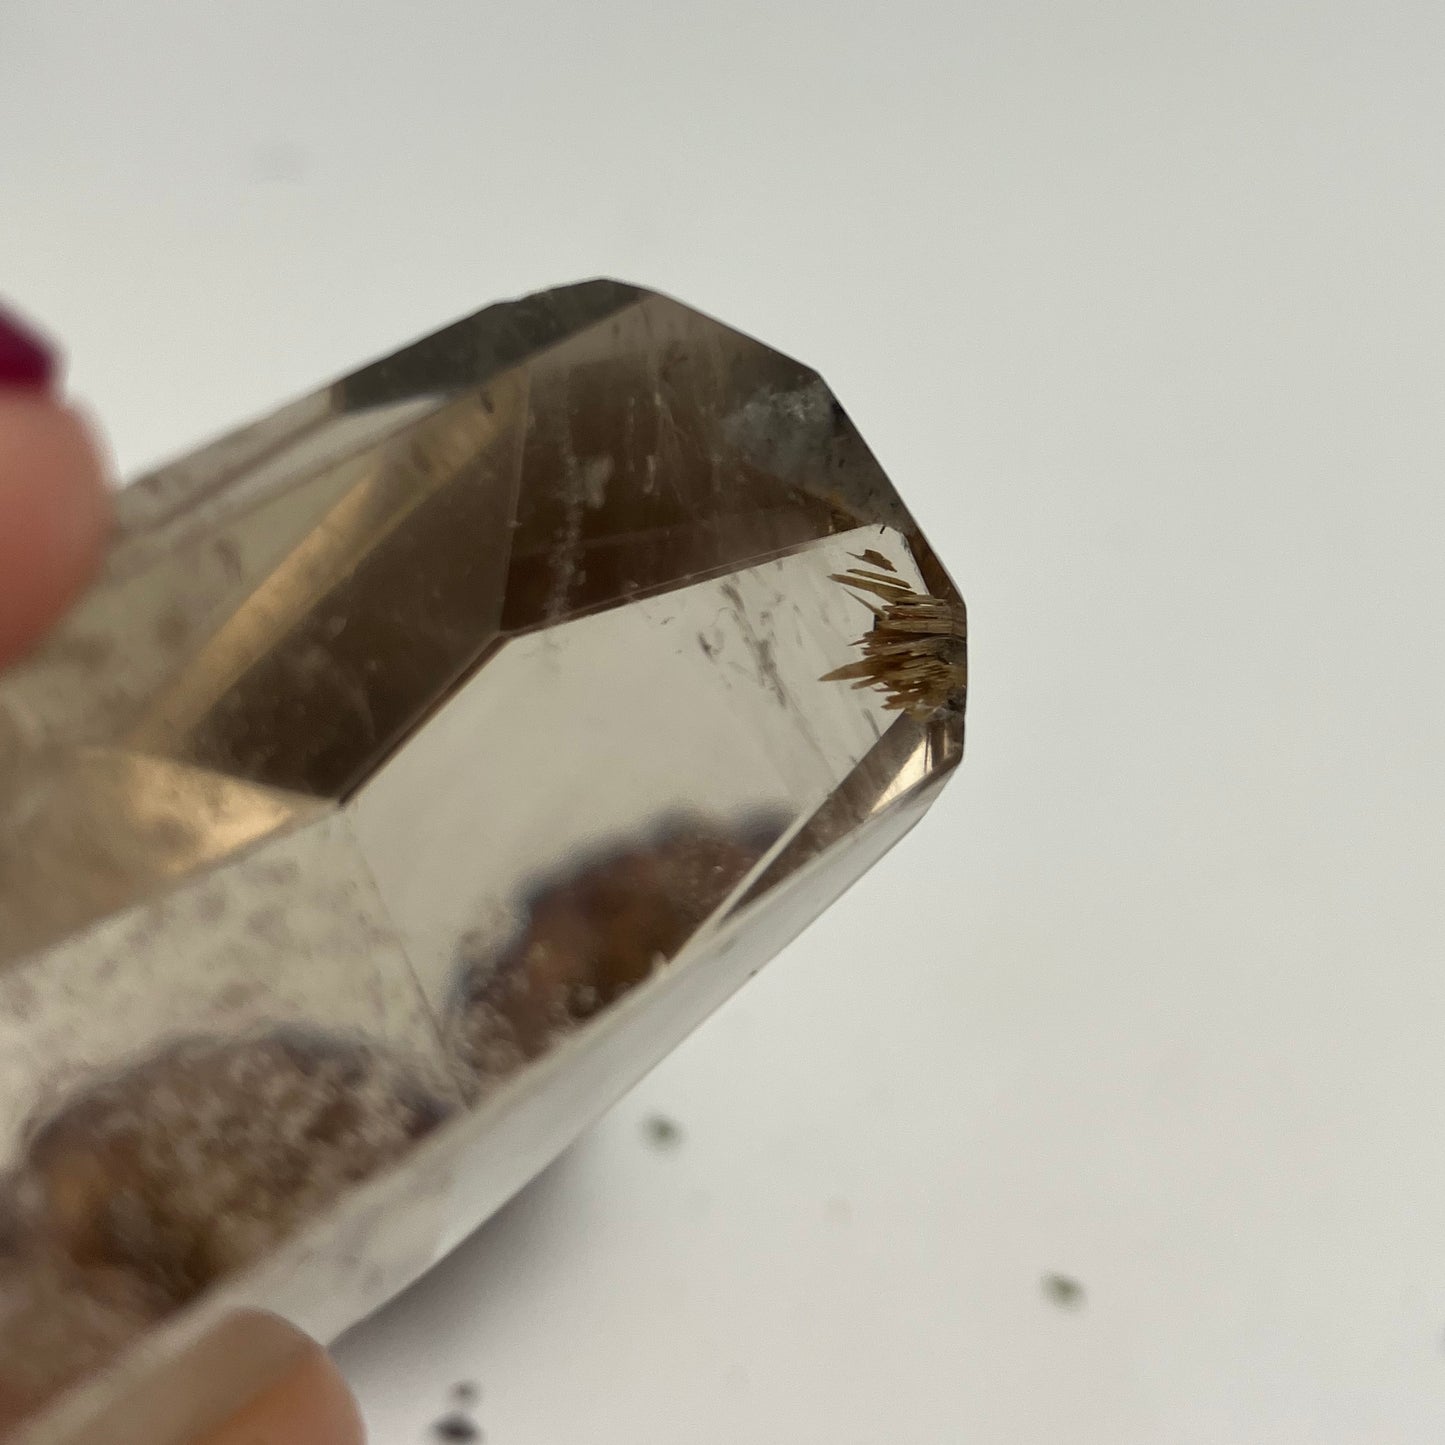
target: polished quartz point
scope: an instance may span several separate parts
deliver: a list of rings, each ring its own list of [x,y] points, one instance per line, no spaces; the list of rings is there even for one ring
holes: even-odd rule
[[[798,363],[663,296],[598,280],[486,309],[139,481],[121,496],[122,526],[103,578],[47,646],[0,682],[0,1174],[0,1282],[21,1305],[0,1319],[0,1407],[23,1412],[157,1326],[177,1339],[218,1300],[263,1303],[325,1338],[378,1304],[474,1227],[905,832],[961,757],[966,666],[963,604],[897,494],[826,385]]]

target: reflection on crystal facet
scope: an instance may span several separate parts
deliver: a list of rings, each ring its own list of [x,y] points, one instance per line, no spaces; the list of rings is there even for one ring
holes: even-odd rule
[[[0,1403],[31,1377],[30,1400],[91,1370],[139,1326],[173,1314],[181,1331],[239,1289],[325,1338],[373,1307],[506,1198],[914,823],[960,758],[966,671],[963,604],[884,474],[823,382],[801,365],[666,298],[605,281],[492,307],[154,474],[122,495],[122,530],[104,577],[50,645],[0,683],[0,1181],[0,1218],[26,1221],[0,1236],[0,1288],[25,1301],[23,1338],[53,1341],[36,1386],[17,1336],[0,1334]],[[193,1187],[168,1167],[167,1139],[191,1138],[194,1158],[221,1158],[240,1118],[253,1121],[231,1176],[245,1187],[178,1215]],[[75,1326],[74,1280],[101,1259],[104,1289],[89,1332]],[[310,1161],[283,1120],[320,1132]],[[265,1089],[296,1107],[251,1108]]]

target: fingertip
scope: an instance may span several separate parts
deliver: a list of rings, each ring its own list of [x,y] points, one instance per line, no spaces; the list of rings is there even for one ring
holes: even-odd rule
[[[0,667],[26,651],[62,616],[98,568],[110,527],[111,505],[105,461],[84,413],[37,390],[0,391]]]
[[[364,1427],[352,1394],[330,1357],[315,1340],[277,1316],[248,1310],[225,1317],[176,1354],[164,1353],[147,1361],[142,1342],[133,1361],[133,1374],[93,1381],[100,1394],[60,1402],[57,1414],[35,1420],[49,1445],[227,1445],[364,1445]]]
[[[280,1380],[256,1396],[214,1430],[194,1438],[190,1445],[328,1445],[363,1445],[363,1427],[355,1402],[339,1371],[318,1345],[308,1349]]]

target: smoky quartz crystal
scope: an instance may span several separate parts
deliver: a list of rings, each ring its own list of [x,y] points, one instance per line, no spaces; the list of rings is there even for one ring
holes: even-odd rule
[[[805,366],[660,294],[596,280],[488,308],[136,482],[120,496],[121,527],[103,576],[54,638],[0,681],[0,1296],[0,1422],[82,1380],[71,1411],[102,1410],[138,1334],[177,1342],[238,1303],[265,1306],[326,1339],[393,1294],[497,1207],[910,828],[961,758],[966,680],[964,605],[907,509],[827,386]]]

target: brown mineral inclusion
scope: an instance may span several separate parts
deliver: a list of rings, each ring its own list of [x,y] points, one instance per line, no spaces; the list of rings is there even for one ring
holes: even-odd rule
[[[140,1331],[182,1330],[241,1291],[325,1339],[376,1306],[482,1220],[910,828],[961,758],[966,672],[964,604],[890,483],[823,381],[802,365],[663,296],[597,280],[488,308],[138,481],[120,496],[121,528],[103,578],[53,640],[0,682],[0,1295],[0,1409],[27,1410],[110,1359]]]

